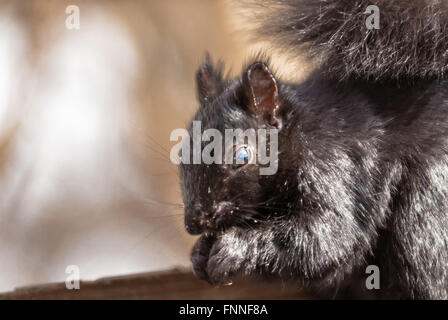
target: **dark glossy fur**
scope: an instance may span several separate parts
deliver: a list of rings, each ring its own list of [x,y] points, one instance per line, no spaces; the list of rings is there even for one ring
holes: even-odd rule
[[[335,51],[322,44],[329,33],[342,31],[329,23],[327,33],[323,33],[317,20],[311,44],[333,60],[325,60],[321,68],[301,84],[278,83],[279,117],[281,121],[279,140],[279,170],[274,176],[260,176],[256,166],[245,166],[236,170],[220,165],[180,165],[180,172],[187,230],[194,234],[202,234],[192,252],[193,267],[198,277],[214,284],[226,283],[234,274],[255,275],[276,275],[285,279],[296,280],[325,297],[364,297],[367,293],[381,298],[448,299],[448,82],[443,80],[447,63],[439,54],[431,65],[409,52],[405,68],[398,67],[396,56],[382,57],[381,64],[373,58],[359,59],[352,66],[341,53],[363,45],[342,35]],[[201,106],[194,117],[210,129],[271,127],[248,108],[248,94],[241,79],[225,80],[207,60],[198,71],[198,83]],[[365,288],[365,267],[370,264],[376,264],[381,270],[381,289],[368,292]],[[336,7],[342,12],[353,12],[353,4],[365,1],[313,1],[322,5],[324,16],[325,8]],[[276,20],[269,32],[280,36],[284,48],[296,48],[289,28],[284,34]],[[282,1],[291,11],[310,5],[311,1]],[[419,45],[417,36],[413,38],[402,34],[407,50]],[[400,33],[402,23],[387,20],[387,15],[381,19]],[[409,2],[387,1],[396,5],[395,9],[407,10]],[[311,33],[314,11],[306,11],[310,20],[306,30]],[[292,11],[284,23],[291,24],[299,13]],[[445,28],[447,21],[440,13],[440,28]],[[418,23],[422,16],[419,10],[417,16],[410,16]],[[376,5],[388,7],[385,1],[376,1]],[[231,204],[224,207],[216,205],[225,201]],[[427,46],[427,55],[436,54]],[[401,34],[393,34],[393,39],[398,39]],[[399,50],[385,46],[383,50]],[[435,6],[436,1],[426,1]]]
[[[256,23],[256,30],[257,39],[271,40],[276,47],[288,52],[293,56],[303,53],[303,48],[312,56],[320,59],[328,76],[340,80],[351,78],[369,78],[373,80],[379,80],[387,78],[443,78],[448,70],[448,2],[444,0],[285,0],[242,0],[249,11],[248,15],[250,20]],[[369,5],[377,5],[380,10],[380,30],[369,30],[364,26],[368,14],[363,13]]]

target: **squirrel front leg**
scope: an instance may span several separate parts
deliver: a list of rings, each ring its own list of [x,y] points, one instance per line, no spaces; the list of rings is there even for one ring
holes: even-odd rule
[[[203,235],[194,246],[191,257],[194,272],[200,279],[205,280],[214,285],[230,284],[232,276],[241,275],[249,276],[258,273],[272,273],[286,270],[286,267],[291,267],[297,263],[291,260],[295,258],[294,252],[298,252],[297,243],[293,244],[291,237],[285,229],[282,230],[280,224],[270,225],[265,225],[257,229],[245,229],[238,227],[233,227],[222,233],[214,237]],[[291,230],[295,227],[290,225],[287,229]]]

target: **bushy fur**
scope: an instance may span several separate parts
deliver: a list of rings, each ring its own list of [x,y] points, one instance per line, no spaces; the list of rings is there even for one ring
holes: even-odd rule
[[[408,80],[414,78],[445,78],[448,68],[448,1],[444,0],[283,0],[265,0],[261,1],[245,0],[245,9],[249,11],[250,20],[256,24],[257,39],[271,40],[274,47],[289,52],[293,58],[304,51],[314,58],[318,57],[328,77],[343,80],[350,78]],[[368,5],[377,5],[380,10],[380,29],[367,29],[365,22],[369,15],[364,13]]]
[[[320,47],[335,59],[313,73],[303,84],[284,83],[277,79],[278,91],[279,155],[278,173],[271,176],[259,176],[258,165],[242,167],[234,170],[218,164],[181,164],[180,169],[181,184],[185,205],[185,221],[188,232],[201,235],[192,252],[193,268],[198,277],[214,284],[226,283],[233,275],[274,275],[290,280],[298,281],[324,297],[361,298],[366,294],[382,298],[448,299],[448,80],[442,79],[445,64],[438,60],[424,71],[417,68],[425,62],[415,55],[417,44],[408,43],[403,62],[408,68],[396,67],[398,57],[390,57],[377,65],[368,58],[365,63],[359,56],[358,68],[350,68],[338,51],[331,51],[327,40]],[[197,73],[200,107],[193,119],[202,122],[204,128],[215,128],[223,132],[227,128],[266,128],[272,125],[249,108],[247,85],[243,83],[250,67],[235,79],[223,79],[208,58]],[[367,291],[365,269],[371,263],[380,268],[381,289]],[[352,24],[352,16],[346,15],[346,23],[330,24],[326,34],[334,33],[341,42],[335,47],[348,49],[340,30]],[[353,2],[339,1],[346,5],[337,8],[342,12],[351,12]],[[383,41],[383,47],[376,52],[401,50],[394,44],[392,50]],[[323,5],[338,7],[336,1],[315,1]],[[328,71],[337,69],[344,74],[330,77]],[[270,18],[265,22],[280,27],[281,22]],[[423,16],[419,10],[415,12],[416,25]],[[320,16],[311,10],[309,22]],[[312,3],[307,1],[294,2],[286,0],[282,4]],[[436,54],[427,46],[426,57]],[[389,1],[404,8],[404,2]],[[415,24],[407,20],[402,28]],[[397,21],[395,30],[402,29]]]

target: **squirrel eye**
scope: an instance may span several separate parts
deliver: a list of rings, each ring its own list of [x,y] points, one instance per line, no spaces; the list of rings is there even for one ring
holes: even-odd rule
[[[234,155],[234,163],[233,167],[236,168],[241,167],[239,166],[245,165],[250,162],[252,157],[252,153],[251,149],[246,146],[242,146],[237,149]]]

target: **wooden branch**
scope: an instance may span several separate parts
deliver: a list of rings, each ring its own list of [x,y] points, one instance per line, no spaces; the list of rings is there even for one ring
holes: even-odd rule
[[[214,288],[207,283],[196,279],[189,269],[175,269],[170,271],[145,273],[114,277],[104,278],[94,281],[82,281],[79,290],[67,290],[65,283],[55,283],[18,288],[11,292],[0,294],[0,299],[95,299],[195,299],[303,299],[304,297],[297,286],[283,284],[276,282],[264,283],[239,279],[235,281],[233,285]]]

